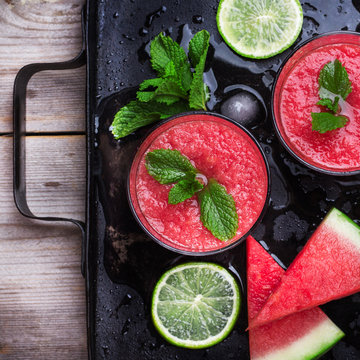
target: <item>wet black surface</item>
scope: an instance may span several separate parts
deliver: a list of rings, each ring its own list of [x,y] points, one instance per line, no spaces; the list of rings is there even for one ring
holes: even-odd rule
[[[138,83],[153,76],[148,59],[149,41],[161,31],[165,31],[184,45],[193,33],[205,28],[211,33],[211,44],[205,75],[212,94],[208,109],[220,112],[221,101],[242,90],[251,91],[264,106],[263,115],[247,126],[260,142],[265,152],[271,168],[271,198],[269,207],[262,222],[252,234],[256,239],[266,243],[270,250],[284,265],[288,266],[327,212],[335,206],[360,223],[360,176],[336,177],[319,174],[298,163],[284,150],[275,136],[270,116],[270,100],[271,88],[277,72],[293,47],[282,54],[266,60],[248,60],[233,53],[222,41],[216,27],[215,17],[218,4],[217,0],[189,2],[155,0],[146,2],[132,0],[120,1],[90,1],[91,9],[90,27],[97,27],[91,43],[93,56],[90,60],[91,102],[90,135],[93,154],[90,179],[93,191],[90,198],[90,290],[91,345],[95,359],[248,359],[248,338],[244,330],[247,326],[246,297],[244,291],[241,315],[234,330],[224,342],[206,350],[186,350],[169,345],[157,334],[151,322],[149,307],[152,290],[157,279],[170,266],[193,259],[167,251],[146,237],[133,219],[127,204],[125,183],[129,166],[140,139],[151,127],[145,128],[119,141],[115,141],[109,129],[114,115],[119,108],[133,98]],[[334,30],[360,31],[360,1],[339,0],[335,1],[316,0],[302,3],[304,14],[303,30],[295,45],[315,35]],[[345,338],[322,358],[329,360],[345,360],[360,359],[360,293],[326,305],[324,310],[346,334]],[[226,252],[202,259],[222,264],[235,274],[242,284],[246,282],[244,243]]]

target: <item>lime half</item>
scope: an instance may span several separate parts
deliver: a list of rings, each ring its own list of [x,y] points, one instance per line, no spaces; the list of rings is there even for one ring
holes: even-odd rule
[[[217,24],[219,32],[225,41],[234,51],[243,56],[253,58],[267,58],[282,52],[292,45],[297,38],[301,30],[303,21],[303,14],[301,5],[298,0],[221,0],[218,8],[217,17]]]
[[[152,296],[152,316],[154,324],[161,335],[169,342],[177,346],[196,349],[212,346],[221,341],[230,333],[238,317],[240,305],[240,295],[238,286],[234,278],[227,270],[220,266],[212,263],[187,263],[175,267],[164,273],[157,283]]]

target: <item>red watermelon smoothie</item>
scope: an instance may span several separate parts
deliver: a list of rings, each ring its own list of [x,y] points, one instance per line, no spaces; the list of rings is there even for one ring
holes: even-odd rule
[[[273,114],[275,126],[280,139],[289,152],[302,163],[318,171],[334,175],[352,175],[360,170],[360,55],[360,35],[342,32],[323,35],[307,43],[297,50],[285,64],[277,80],[273,94]],[[341,115],[347,116],[349,120],[345,127],[321,134],[312,130],[311,119],[311,112],[321,112],[325,109],[315,103],[319,102],[318,86],[318,79],[320,71],[325,64],[336,59],[340,60],[346,69],[352,84],[352,91],[345,101],[341,100],[339,104],[341,108]]]
[[[246,130],[227,119],[214,114],[204,113],[194,113],[180,116],[170,119],[155,129],[145,140],[140,147],[134,159],[130,172],[128,186],[129,201],[135,217],[143,228],[151,237],[162,245],[177,252],[196,255],[204,253],[208,254],[231,247],[245,237],[255,225],[262,214],[268,197],[269,180],[267,163],[261,149],[252,136]],[[200,210],[196,195],[182,203],[176,205],[168,204],[168,193],[173,185],[162,185],[149,175],[145,166],[145,154],[156,149],[171,149],[179,151],[190,160],[200,173],[208,179],[215,178],[234,198],[239,220],[239,226],[235,237],[225,242],[217,239],[204,227],[200,220]]]

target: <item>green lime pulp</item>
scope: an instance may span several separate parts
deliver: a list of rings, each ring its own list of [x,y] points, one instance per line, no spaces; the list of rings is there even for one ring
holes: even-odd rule
[[[162,276],[155,287],[152,300],[152,316],[155,326],[162,336],[171,343],[178,346],[190,348],[202,348],[214,345],[224,339],[232,329],[238,316],[240,305],[240,293],[236,282],[232,275],[225,269],[218,265],[210,263],[188,263],[171,269]]]
[[[301,5],[298,0],[222,0],[219,5],[217,16],[217,23],[219,31],[225,41],[233,50],[241,55],[252,58],[268,58],[284,51],[295,42],[301,30],[303,21],[303,14]]]

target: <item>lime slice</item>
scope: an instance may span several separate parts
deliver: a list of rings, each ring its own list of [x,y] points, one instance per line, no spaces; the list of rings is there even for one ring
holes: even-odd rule
[[[298,0],[221,0],[218,8],[217,17],[217,24],[219,32],[225,41],[234,51],[243,56],[253,58],[267,58],[273,56],[282,52],[292,45],[297,38],[301,30],[303,21],[303,14],[301,6]]]
[[[231,274],[221,266],[211,263],[187,263],[175,267],[164,273],[157,283],[152,296],[152,318],[155,326],[161,335],[169,342],[177,346],[195,349],[209,347],[223,340],[231,331],[237,319],[240,306],[240,296],[239,289],[235,280]]]

